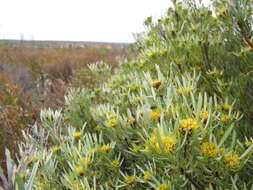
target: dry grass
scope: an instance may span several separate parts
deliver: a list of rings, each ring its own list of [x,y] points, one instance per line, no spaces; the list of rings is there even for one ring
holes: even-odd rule
[[[117,57],[126,55],[125,49],[119,47],[107,48],[103,46],[99,47],[73,48],[28,48],[23,46],[17,47],[12,47],[2,46],[0,49],[0,148],[0,160],[3,160],[3,156],[5,148],[9,148],[13,153],[17,147],[17,143],[21,138],[21,130],[29,130],[30,126],[36,121],[38,121],[39,110],[46,107],[57,107],[63,104],[63,97],[69,86],[72,86],[72,79],[75,78],[75,83],[79,72],[87,69],[87,64],[103,60],[110,63],[115,67]]]

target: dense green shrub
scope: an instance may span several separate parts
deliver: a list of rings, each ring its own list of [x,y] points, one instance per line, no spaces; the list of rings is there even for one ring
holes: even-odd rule
[[[251,52],[240,53],[244,47],[248,47],[251,42],[244,43],[246,33],[241,31],[236,32],[237,27],[241,28],[239,10],[245,16],[252,3],[246,1],[236,7],[228,5],[221,1],[213,1],[213,12],[200,4],[188,1],[181,3],[174,2],[174,6],[168,10],[167,14],[155,24],[150,17],[144,22],[147,26],[147,31],[138,41],[135,47],[139,52],[139,56],[133,61],[122,60],[112,76],[110,66],[103,63],[88,67],[99,85],[92,90],[82,89],[72,89],[65,97],[66,106],[60,110],[42,110],[40,116],[42,122],[38,127],[35,123],[31,134],[24,134],[25,143],[20,146],[20,154],[22,158],[19,163],[26,163],[24,170],[14,173],[16,178],[13,183],[17,185],[22,181],[31,180],[31,170],[37,170],[33,183],[34,189],[138,189],[176,190],[180,189],[203,190],[209,190],[252,189],[253,165],[253,141],[250,126],[250,117],[246,112],[250,112],[250,106],[246,103],[251,101],[251,97],[243,94],[246,88],[250,94],[252,89],[247,87],[251,81],[250,75],[251,71]],[[34,149],[34,154],[29,153],[29,149]],[[249,18],[247,17],[242,24],[246,24]],[[245,32],[247,27],[243,25]],[[241,75],[245,76],[242,81]]]

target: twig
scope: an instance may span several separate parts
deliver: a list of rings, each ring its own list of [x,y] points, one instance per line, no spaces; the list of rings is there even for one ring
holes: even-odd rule
[[[242,33],[244,39],[251,48],[251,51],[253,51],[253,45],[246,32],[242,23],[241,22],[237,22],[238,25],[241,33]]]
[[[196,188],[196,189],[200,190],[204,190],[204,185],[198,182],[194,179],[192,178],[191,174],[187,174],[184,170],[183,168],[180,168],[181,175],[182,173]]]

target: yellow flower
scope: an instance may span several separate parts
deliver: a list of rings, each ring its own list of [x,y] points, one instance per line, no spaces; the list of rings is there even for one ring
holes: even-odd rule
[[[221,110],[226,110],[226,111],[231,109],[232,107],[232,106],[228,104],[224,104],[220,106]]]
[[[19,173],[19,177],[22,179],[26,179],[28,175],[27,174],[22,172],[23,173]]]
[[[152,120],[158,120],[160,117],[160,111],[157,109],[153,109],[152,111],[151,109],[150,115],[149,115]]]
[[[170,153],[174,152],[176,144],[176,138],[172,137],[162,137],[162,142],[164,147],[166,151]]]
[[[136,121],[134,117],[131,118],[127,120],[127,124],[131,125],[132,124],[136,122],[134,121]]]
[[[227,115],[228,114],[223,114],[222,116],[221,114],[220,120],[223,122],[227,122],[231,120],[231,116]]]
[[[246,141],[245,143],[246,147],[250,147],[253,143],[253,141]]]
[[[96,131],[100,131],[101,129],[102,128],[98,125],[94,128]]]
[[[231,168],[235,168],[239,166],[240,162],[240,158],[239,158],[238,154],[234,153],[234,154],[228,157],[226,157],[224,161],[227,166]]]
[[[216,157],[219,151],[218,147],[213,143],[211,142],[206,142],[202,144],[201,147],[201,152],[205,154],[209,157]]]
[[[178,96],[179,95],[182,95],[183,93],[183,89],[181,88],[180,87],[177,91]]]
[[[111,148],[109,145],[103,145],[101,148],[102,151],[107,153],[108,152],[112,149]]]
[[[75,132],[74,134],[74,138],[77,140],[79,140],[81,138],[82,134],[81,132]]]
[[[145,145],[143,150],[142,151],[146,153],[150,152],[150,147],[147,145]]]
[[[189,86],[190,87],[180,88],[178,89],[177,92],[178,95],[182,95],[185,91],[186,96],[187,94],[188,96],[193,89],[193,87]]]
[[[127,184],[131,184],[135,182],[135,176],[127,176],[125,177],[125,181]]]
[[[211,71],[206,73],[208,74],[206,75],[214,76],[218,76],[219,74],[219,72],[217,71]]]
[[[118,160],[114,160],[111,162],[111,166],[115,167],[115,168],[119,167],[120,164]]]
[[[87,165],[91,163],[92,161],[90,158],[86,157],[82,157],[80,161],[82,164]]]
[[[169,190],[169,186],[166,184],[162,184],[158,185],[159,186],[155,189],[158,190]]]
[[[189,87],[186,87],[185,90],[186,95],[189,95],[190,93],[193,89],[190,85]]]
[[[109,113],[108,116],[109,119],[112,119],[116,117],[116,114],[112,113]]]
[[[144,99],[140,96],[137,96],[135,100],[138,104],[139,103]]]
[[[152,87],[157,88],[161,85],[162,81],[160,80],[157,80],[153,81],[152,85],[151,83]]]
[[[225,7],[222,8],[219,10],[220,14],[225,15],[226,15],[227,11],[228,11],[227,8],[223,8]]]
[[[201,67],[197,66],[196,67],[192,67],[189,69],[193,71],[198,70],[196,71],[201,70]]]
[[[220,87],[227,88],[229,87],[229,83],[224,83],[220,85],[222,86]]]
[[[53,152],[57,152],[60,151],[61,147],[60,149],[60,146],[53,146],[52,149]]]
[[[200,118],[203,120],[207,120],[208,116],[208,112],[206,111],[202,111],[200,114]]]
[[[183,130],[183,131],[188,132],[190,132],[194,129],[196,129],[200,127],[200,126],[197,120],[190,118],[186,119],[185,119],[181,121],[179,125]]]
[[[143,179],[146,181],[150,180],[152,176],[151,172],[149,171],[145,171],[144,174]]]
[[[110,127],[114,127],[118,124],[117,120],[113,119],[112,119],[108,121],[107,125]]]
[[[155,55],[155,53],[154,52],[150,52],[146,55],[148,55],[148,57],[154,57]]]
[[[166,152],[170,153],[174,152],[176,144],[176,138],[172,137],[165,136],[161,137],[162,141],[162,143]],[[157,152],[161,152],[161,148],[159,144],[157,139],[156,134],[153,134],[149,140],[151,146],[156,149]]]
[[[246,147],[250,147],[253,143],[253,141],[246,141],[245,143]],[[253,147],[251,150],[252,154],[253,152]]]
[[[134,146],[132,151],[136,153],[140,151],[140,147],[138,146]]]
[[[41,183],[37,184],[40,186],[38,187],[45,188],[47,187],[47,184],[39,182]]]
[[[82,176],[84,173],[84,168],[82,166],[78,166],[76,169],[76,173],[80,176]]]
[[[182,59],[177,57],[176,59],[175,57],[175,62],[178,63],[182,61]]]
[[[77,181],[79,180],[75,180],[73,183],[73,187],[74,186],[76,190],[84,190],[84,189],[81,183],[79,182]]]
[[[159,51],[160,55],[160,56],[164,56],[167,52],[167,50],[161,50]]]

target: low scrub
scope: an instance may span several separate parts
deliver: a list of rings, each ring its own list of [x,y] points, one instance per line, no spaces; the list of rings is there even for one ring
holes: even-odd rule
[[[101,60],[102,58],[111,62],[111,65],[116,64],[116,57],[124,54],[124,49],[119,47],[110,49],[103,46],[99,47],[71,48],[41,48],[20,46],[14,47],[3,45],[0,48],[0,148],[0,161],[2,165],[5,161],[4,156],[5,149],[8,148],[13,155],[17,150],[17,144],[22,140],[22,129],[27,132],[31,130],[31,126],[35,121],[39,122],[39,115],[40,109],[51,107],[52,109],[63,105],[64,101],[64,95],[71,84],[77,84],[88,87],[92,87],[88,81],[89,80],[82,79],[79,70],[83,71],[87,70],[87,64]]]
[[[246,88],[245,80],[250,84],[251,65],[248,61],[251,57],[251,49],[247,47],[247,52],[241,56],[240,52],[251,44],[247,31],[251,18],[247,13],[252,7],[252,3],[248,1],[238,1],[235,5],[220,1],[213,1],[213,10],[193,1],[186,1],[178,3],[174,1],[174,6],[168,10],[168,14],[155,24],[150,17],[145,22],[148,31],[139,38],[135,47],[139,53],[137,59],[130,61],[122,59],[112,75],[111,66],[103,62],[88,66],[95,85],[92,89],[78,88],[71,89],[65,97],[65,105],[60,109],[54,110],[50,109],[42,110],[40,114],[41,124],[33,126],[32,133],[24,133],[25,142],[19,146],[19,165],[24,165],[23,169],[13,173],[10,168],[8,177],[16,180],[10,180],[1,175],[4,186],[14,186],[21,189],[31,183],[30,189],[117,189],[137,189],[175,190],[179,189],[194,190],[252,189],[253,143],[250,117],[244,110],[250,111],[250,107],[243,105],[252,100],[248,96],[242,97],[242,90]],[[243,74],[246,78],[243,82],[239,76]],[[9,158],[9,166],[14,165]],[[240,72],[236,71],[236,67],[240,68]]]

